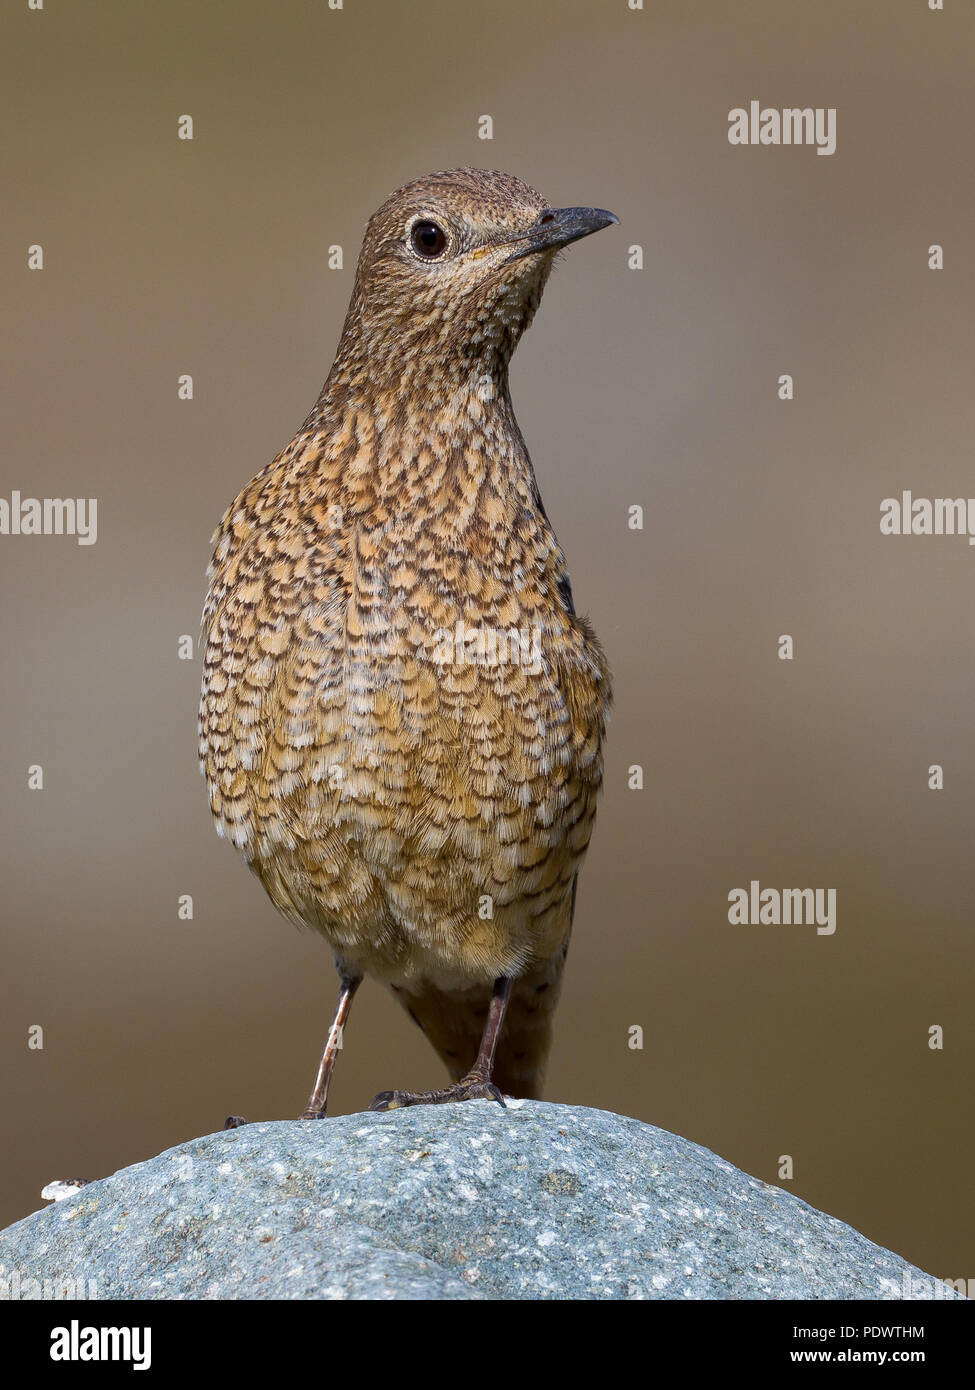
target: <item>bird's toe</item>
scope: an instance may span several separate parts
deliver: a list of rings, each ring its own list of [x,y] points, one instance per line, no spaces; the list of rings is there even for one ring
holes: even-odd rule
[[[384,1091],[377,1094],[370,1103],[369,1110],[381,1112],[417,1105],[457,1103],[477,1099],[485,1099],[497,1102],[504,1107],[505,1103],[501,1090],[489,1080],[480,1076],[469,1076],[450,1086],[439,1090],[418,1093],[396,1090]]]

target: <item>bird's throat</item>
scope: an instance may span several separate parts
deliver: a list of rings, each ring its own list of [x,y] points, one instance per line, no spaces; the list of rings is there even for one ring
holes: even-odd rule
[[[446,526],[458,544],[473,533],[484,534],[513,527],[524,510],[536,506],[537,491],[532,464],[513,413],[506,374],[479,371],[457,381],[430,380],[420,389],[349,390],[342,378],[330,378],[314,412],[313,427],[326,457],[342,459],[340,478],[347,496],[350,489],[357,505],[381,526],[385,517]]]

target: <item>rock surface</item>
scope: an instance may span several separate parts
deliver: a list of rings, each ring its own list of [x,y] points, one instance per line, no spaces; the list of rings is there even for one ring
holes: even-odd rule
[[[321,1122],[267,1122],[205,1136],[103,1179],[0,1232],[0,1289],[17,1283],[16,1297],[50,1297],[67,1279],[101,1299],[800,1299],[953,1298],[954,1292],[847,1226],[680,1137],[607,1111],[515,1100],[504,1110],[489,1101],[348,1115]]]

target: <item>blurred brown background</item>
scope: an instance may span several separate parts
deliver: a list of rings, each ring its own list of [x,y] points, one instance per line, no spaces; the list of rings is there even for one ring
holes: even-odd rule
[[[3,886],[2,1109],[5,1131],[1,1223],[35,1210],[45,1180],[105,1174],[219,1125],[230,1111],[261,1119],[297,1115],[311,1083],[336,992],[328,949],[278,919],[257,883],[213,832],[195,756],[199,663],[177,659],[178,636],[197,633],[212,529],[237,490],[288,441],[318,393],[339,334],[364,219],[397,184],[462,162],[505,169],[533,182],[553,202],[605,205],[624,223],[569,251],[513,364],[512,389],[549,513],[568,555],[578,607],[589,612],[616,669],[606,791],[581,889],[548,1097],[622,1111],[686,1135],[774,1183],[780,1154],[795,1158],[793,1191],[942,1277],[975,1278],[971,1225],[973,680],[972,593],[975,553],[962,538],[882,538],[878,506],[886,495],[969,496],[972,487],[974,8],[951,0],[939,15],[920,0],[652,1],[639,13],[620,0],[496,0],[492,3],[291,0],[50,3],[40,13],[12,3],[3,14],[3,438],[1,495],[98,496],[99,539],[0,537],[5,622],[0,757]],[[361,1109],[379,1088],[440,1084],[441,1067],[416,1028],[377,985],[358,998],[333,1092],[335,1111]],[[755,99],[768,106],[837,107],[837,153],[728,145],[728,111]],[[836,887],[838,931],[728,925],[727,892],[755,877],[764,885]],[[796,660],[777,660],[778,634],[794,635]],[[44,791],[26,790],[30,763],[44,764]],[[776,379],[793,374],[797,399],[781,403]],[[945,790],[927,789],[930,763],[945,765]],[[945,270],[926,268],[931,243],[945,245]],[[179,374],[193,374],[195,400],[177,400]],[[345,247],[345,270],[326,269],[330,244]],[[194,116],[195,140],[177,140],[179,115]],[[32,243],[44,245],[44,271],[25,268]],[[631,504],[647,510],[642,533],[626,528]],[[645,791],[626,788],[632,763],[645,767]],[[31,1024],[45,1027],[44,1051],[26,1047]],[[494,117],[493,142],[476,138],[480,115]],[[626,268],[632,244],[644,246],[645,269]],[[927,1048],[930,1025],[944,1027],[944,1051]],[[644,1050],[628,1050],[630,1025],[645,1028]],[[189,892],[196,914],[179,921],[176,899]]]

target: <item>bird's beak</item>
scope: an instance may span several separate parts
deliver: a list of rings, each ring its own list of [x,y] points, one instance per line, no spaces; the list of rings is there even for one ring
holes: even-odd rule
[[[607,210],[588,207],[568,207],[557,209],[546,209],[539,216],[535,223],[522,237],[518,238],[516,248],[508,260],[514,260],[536,252],[560,248],[620,221],[615,215]]]

